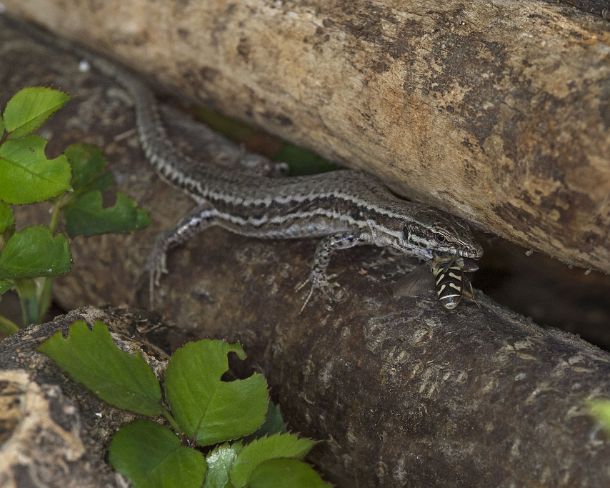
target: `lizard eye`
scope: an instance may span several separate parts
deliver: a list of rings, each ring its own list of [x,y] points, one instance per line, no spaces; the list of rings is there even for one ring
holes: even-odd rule
[[[438,232],[435,236],[438,242],[443,243],[446,241],[445,236],[442,234],[438,234]]]

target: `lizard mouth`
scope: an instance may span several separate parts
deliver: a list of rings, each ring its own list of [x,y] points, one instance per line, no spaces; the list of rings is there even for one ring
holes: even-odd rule
[[[482,251],[467,251],[461,250],[456,254],[461,257],[473,259],[477,259],[481,257],[482,255]]]

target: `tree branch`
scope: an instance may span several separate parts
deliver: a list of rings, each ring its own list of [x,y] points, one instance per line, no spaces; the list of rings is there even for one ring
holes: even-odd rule
[[[400,194],[436,205],[478,223],[483,229],[572,264],[610,272],[610,174],[608,163],[610,151],[610,100],[607,89],[610,79],[610,24],[598,17],[545,2],[505,1],[467,2],[452,0],[440,3],[350,0],[297,2],[255,1],[158,2],[113,0],[98,3],[6,0],[7,7],[66,35],[106,50],[184,96],[213,103],[223,112],[257,125],[333,160],[378,174]],[[599,11],[599,2],[575,2],[581,9]]]

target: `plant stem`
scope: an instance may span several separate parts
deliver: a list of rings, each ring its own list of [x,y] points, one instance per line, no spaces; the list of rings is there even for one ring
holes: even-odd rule
[[[179,433],[182,431],[181,430],[176,421],[171,414],[167,408],[163,407],[162,408],[162,414],[164,418],[168,421],[175,432]]]
[[[54,278],[47,277],[45,278],[41,278],[42,284],[38,290],[38,321],[42,321],[46,316],[51,304],[52,298],[52,289]]]
[[[59,218],[59,214],[63,206],[63,202],[61,197],[56,199],[53,205],[49,227],[51,233],[54,233],[57,227]]]
[[[39,309],[36,282],[32,279],[23,279],[17,281],[16,286],[20,301],[23,319],[23,325],[26,326],[38,322],[39,318]]]
[[[45,277],[39,284],[37,297],[38,299],[38,314],[36,322],[41,321],[46,315],[50,307],[52,296],[52,292],[53,278],[49,277]],[[58,225],[60,212],[63,208],[66,201],[63,194],[54,201],[52,209],[49,227],[51,234],[55,232]]]
[[[4,316],[0,315],[0,335],[7,336],[19,331],[19,326]]]

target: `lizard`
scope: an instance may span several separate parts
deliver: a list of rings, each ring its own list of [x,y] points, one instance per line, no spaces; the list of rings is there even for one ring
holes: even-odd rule
[[[207,228],[216,225],[238,234],[263,239],[291,239],[318,238],[311,271],[303,285],[309,282],[311,287],[304,301],[302,311],[317,290],[332,302],[339,299],[338,286],[327,273],[331,255],[336,251],[364,245],[393,248],[406,255],[430,262],[436,257],[458,263],[458,257],[476,261],[484,252],[474,238],[466,222],[433,207],[397,197],[376,176],[355,170],[345,169],[313,175],[279,178],[248,174],[213,166],[184,154],[168,136],[155,95],[146,83],[120,64],[62,38],[57,38],[26,24],[25,29],[34,35],[84,59],[104,75],[118,82],[132,98],[135,109],[137,131],[143,152],[153,168],[163,179],[181,189],[197,203],[196,207],[171,230],[162,234],[157,240],[146,266],[149,274],[151,301],[162,274],[167,272],[166,257],[168,252]],[[447,309],[454,301],[440,300]]]

